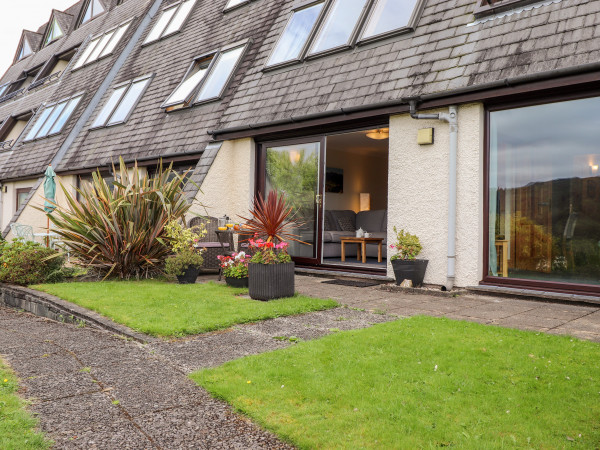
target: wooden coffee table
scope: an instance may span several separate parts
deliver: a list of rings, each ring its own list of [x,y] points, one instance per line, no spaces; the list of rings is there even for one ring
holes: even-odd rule
[[[362,258],[362,263],[366,263],[366,243],[378,243],[378,262],[382,262],[382,246],[383,238],[371,238],[343,237],[340,239],[341,243],[341,261],[345,263],[345,244],[350,243],[354,243],[358,244],[357,255],[357,261],[361,261]]]

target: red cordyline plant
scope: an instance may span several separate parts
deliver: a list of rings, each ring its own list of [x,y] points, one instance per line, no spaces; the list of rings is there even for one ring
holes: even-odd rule
[[[291,206],[288,206],[284,194],[276,191],[272,191],[268,194],[266,202],[260,194],[255,197],[253,210],[250,210],[251,218],[241,217],[246,222],[245,229],[247,233],[270,242],[296,241],[304,244],[308,244],[298,239],[300,236],[293,233],[292,229],[300,227],[305,223],[297,218]]]

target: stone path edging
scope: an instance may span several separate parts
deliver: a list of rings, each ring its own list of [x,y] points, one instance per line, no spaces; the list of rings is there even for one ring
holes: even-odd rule
[[[0,305],[30,312],[38,316],[47,318],[61,322],[71,323],[76,325],[83,322],[85,325],[105,330],[136,341],[143,344],[155,341],[156,339],[141,333],[136,332],[105,317],[95,312],[64,300],[58,297],[42,292],[23,287],[0,283]]]

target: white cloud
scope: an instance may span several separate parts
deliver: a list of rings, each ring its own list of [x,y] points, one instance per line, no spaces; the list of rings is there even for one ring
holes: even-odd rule
[[[63,11],[77,2],[77,0],[22,0],[14,1],[2,0],[0,8],[0,13],[3,20],[3,24],[0,34],[0,73],[2,76],[12,64],[23,29],[35,31],[49,20],[53,8],[62,11]]]

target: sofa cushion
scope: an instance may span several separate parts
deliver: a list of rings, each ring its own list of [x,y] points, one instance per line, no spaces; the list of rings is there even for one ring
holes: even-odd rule
[[[374,210],[370,211],[365,211],[359,212],[356,216],[356,225],[357,229],[361,227],[364,231],[371,232],[387,232],[387,219],[386,221],[387,211],[385,210]]]
[[[355,237],[355,232],[337,231],[331,231],[330,233],[331,237],[331,241],[329,242],[340,243],[341,241],[341,237]]]
[[[341,217],[339,218],[338,219],[338,227],[343,231],[351,232],[355,231],[355,227],[352,221],[349,217]]]
[[[356,213],[351,210],[330,210],[330,217],[332,220],[332,225],[334,225],[336,230],[341,231],[343,230],[339,226],[339,219],[345,217],[349,219],[353,227],[354,227],[352,231],[356,230]]]

